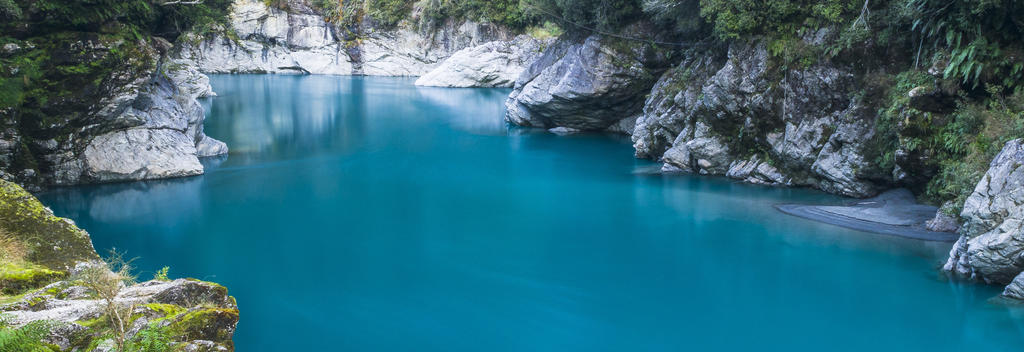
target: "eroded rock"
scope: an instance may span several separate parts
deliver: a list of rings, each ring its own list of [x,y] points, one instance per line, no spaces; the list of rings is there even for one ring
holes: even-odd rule
[[[1024,141],[1020,139],[1008,142],[990,165],[989,169],[965,203],[961,215],[964,223],[960,230],[961,236],[952,250],[944,269],[960,277],[979,280],[994,284],[1008,284],[1024,270]]]
[[[886,178],[875,174],[864,154],[865,145],[873,135],[875,112],[857,96],[858,82],[850,69],[824,62],[808,67],[782,72],[772,69],[765,44],[757,40],[734,42],[725,53],[714,49],[687,52],[679,65],[662,76],[646,100],[643,113],[637,120],[632,136],[637,157],[657,159],[681,169],[704,174],[722,175],[757,183],[814,187],[833,193],[859,197],[873,196],[883,187],[875,182]]]
[[[418,79],[415,84],[419,86],[458,87],[513,87],[517,78],[540,54],[545,46],[551,44],[550,40],[546,42],[524,35],[520,35],[511,41],[496,41],[458,51],[443,62],[436,68]]]
[[[506,104],[507,110],[506,121],[522,126],[546,128],[565,127],[583,130],[604,130],[616,125],[623,119],[635,117],[643,110],[644,97],[668,65],[666,56],[669,51],[648,44],[595,35],[583,38],[563,38],[548,47],[541,56],[520,75]],[[625,32],[631,35],[641,35],[642,27],[635,26]]]

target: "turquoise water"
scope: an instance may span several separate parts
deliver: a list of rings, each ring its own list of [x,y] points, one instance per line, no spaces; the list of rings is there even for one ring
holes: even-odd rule
[[[950,245],[875,236],[777,214],[772,203],[839,200],[811,190],[758,187],[715,178],[650,174],[658,165],[634,159],[628,138],[606,135],[559,135],[506,127],[502,120],[505,90],[416,88],[409,79],[261,75],[212,77],[219,96],[208,102],[207,133],[228,143],[233,151],[226,159],[208,160],[206,176],[175,180],[70,188],[42,194],[43,202],[89,231],[99,251],[116,248],[138,257],[142,278],[168,264],[172,275],[220,281],[237,297],[243,315],[235,339],[239,351],[766,351],[897,351],[1010,351],[1024,347],[1024,312],[989,303],[997,288],[948,282],[936,271]]]

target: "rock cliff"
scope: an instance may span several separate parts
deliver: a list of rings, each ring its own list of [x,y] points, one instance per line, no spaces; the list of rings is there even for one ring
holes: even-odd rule
[[[172,60],[166,55],[172,44],[158,38],[128,43],[122,39],[84,35],[53,43],[33,43],[31,39],[23,43],[24,47],[55,46],[47,49],[61,60],[59,67],[96,67],[116,63],[110,70],[97,73],[97,88],[75,87],[81,91],[68,93],[68,98],[48,103],[42,111],[11,109],[0,111],[6,125],[0,132],[0,171],[0,177],[17,181],[35,190],[44,186],[151,179],[202,174],[203,168],[197,158],[227,153],[226,145],[203,134],[204,111],[196,98],[212,95],[208,79],[186,61]]]
[[[229,35],[222,35],[206,38],[190,34],[176,53],[180,57],[196,62],[201,71],[211,73],[297,73],[388,76],[421,76],[432,70],[457,51],[497,40],[512,40],[511,32],[490,24],[450,20],[433,29],[420,29],[410,23],[402,23],[396,28],[381,27],[368,18],[351,28],[341,28],[327,20],[304,0],[288,0],[281,8],[271,7],[261,0],[236,0],[231,7]]]
[[[582,40],[563,39],[549,47],[540,58],[521,75],[507,103],[507,120],[517,125],[548,128],[561,127],[578,130],[610,130],[632,134],[637,157],[662,160],[668,169],[724,176],[761,184],[815,187],[833,193],[861,197],[875,195],[890,177],[878,171],[864,155],[865,145],[873,136],[875,109],[864,101],[862,92],[866,85],[850,68],[826,62],[790,70],[777,70],[763,41],[756,39],[736,41],[724,48],[699,46],[682,51],[682,59],[670,70],[667,58],[676,52],[665,49],[656,50],[641,44],[626,45],[595,35]]]
[[[633,122],[642,111],[644,103],[643,99],[657,79],[670,65],[668,60],[671,50],[659,48],[652,44],[598,35],[592,35],[580,38],[563,38],[548,47],[541,56],[518,77],[513,91],[506,102],[507,112],[506,121],[523,126],[549,128],[563,127],[578,130],[598,130],[613,129],[621,131],[631,130]],[[627,30],[625,34],[640,35],[644,30],[643,25],[636,25]]]
[[[647,99],[632,136],[638,157],[662,160],[669,168],[713,175],[721,175],[758,184],[814,187],[833,193],[857,197],[871,196],[882,189],[877,180],[885,180],[887,175],[876,173],[864,155],[865,143],[871,139],[876,113],[858,93],[865,87],[850,69],[826,62],[781,72],[772,69],[772,63],[764,42],[754,40],[733,42],[724,52],[713,50],[688,53],[682,63],[662,76]]]
[[[516,80],[523,71],[539,57],[545,47],[553,43],[553,39],[542,41],[526,35],[521,35],[510,41],[496,41],[460,50],[444,61],[438,67],[419,78],[414,84],[420,86],[459,87],[513,87]]]
[[[1024,141],[1019,139],[1008,142],[991,164],[990,168],[965,203],[960,217],[965,221],[960,231],[961,236],[954,246],[943,269],[959,277],[978,280],[993,284],[1014,284],[1007,288],[1007,295],[1024,299],[1024,278],[1019,277],[1024,270]]]

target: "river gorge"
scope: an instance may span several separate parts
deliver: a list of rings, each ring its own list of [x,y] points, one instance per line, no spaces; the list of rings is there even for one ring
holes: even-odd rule
[[[207,173],[192,178],[58,188],[38,195],[45,204],[90,232],[98,252],[116,248],[136,257],[144,276],[168,264],[175,275],[216,281],[230,288],[243,312],[234,340],[239,351],[332,350],[391,351],[562,351],[678,350],[681,345],[700,350],[888,350],[913,346],[914,350],[949,351],[970,349],[1000,351],[1024,343],[1024,311],[990,303],[1000,288],[946,280],[937,269],[946,261],[950,243],[918,241],[854,231],[791,217],[771,208],[778,203],[842,203],[844,199],[813,190],[752,185],[722,178],[659,173],[660,163],[634,159],[630,138],[614,134],[559,134],[507,126],[503,120],[508,89],[460,89],[415,87],[412,78],[266,75],[210,75],[217,97],[202,100],[207,111],[206,134],[230,145],[231,155],[203,160]]]
[[[0,0],[0,351],[112,352],[355,351],[805,351],[1018,351],[1024,344],[1024,3],[1018,1],[860,0],[87,0]]]

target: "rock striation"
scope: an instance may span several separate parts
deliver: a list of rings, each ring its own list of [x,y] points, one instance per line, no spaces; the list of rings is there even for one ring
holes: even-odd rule
[[[858,197],[871,196],[886,188],[890,176],[872,166],[865,154],[866,144],[873,136],[876,111],[863,97],[866,85],[852,68],[828,62],[787,70],[778,70],[763,41],[756,38],[736,41],[724,48],[697,46],[681,52],[683,58],[670,70],[667,57],[677,52],[649,47],[634,41],[624,41],[594,35],[580,39],[564,38],[553,44],[520,76],[507,102],[506,120],[517,125],[550,129],[560,127],[578,130],[608,130],[631,134],[638,157],[664,161],[666,170],[686,171],[709,175],[720,175],[759,184],[814,187],[833,193]],[[645,29],[635,25],[622,36],[641,36]]]
[[[5,170],[0,177],[17,181],[35,190],[45,186],[152,179],[202,174],[204,169],[197,158],[227,153],[227,145],[203,134],[204,111],[197,98],[213,95],[208,78],[187,61],[173,60],[166,55],[171,44],[159,38],[131,43],[96,37],[86,37],[54,44],[58,53],[65,51],[74,54],[64,54],[70,64],[93,65],[113,55],[131,55],[128,63],[97,78],[98,88],[81,89],[70,98],[52,103],[44,113],[51,114],[44,122],[35,117],[17,118],[25,112],[16,109],[0,111],[0,115],[8,115],[0,132],[0,170]]]
[[[421,30],[408,23],[401,24],[396,28],[381,28],[368,19],[353,28],[341,28],[329,22],[304,0],[288,0],[280,7],[272,7],[260,0],[235,0],[232,6],[228,31],[232,36],[222,35],[206,38],[193,34],[188,34],[175,55],[181,58],[196,62],[201,71],[209,73],[281,73],[392,76],[418,76],[426,74],[457,51],[497,40],[512,40],[510,32],[489,24],[466,21],[449,21],[432,30]]]
[[[960,217],[965,221],[960,230],[961,236],[952,249],[944,270],[958,277],[983,281],[992,284],[1012,284],[1007,290],[1007,295],[1024,299],[1024,278],[1019,277],[1024,270],[1024,140],[1018,139],[1008,142],[991,163],[989,169],[965,203]]]
[[[525,69],[539,57],[545,47],[551,44],[553,40],[542,41],[526,35],[521,35],[510,41],[495,41],[458,51],[433,70],[422,76],[414,84],[418,86],[454,87],[513,87],[517,78]]]
[[[824,62],[803,68],[787,70],[781,74],[771,69],[772,63],[764,42],[756,40],[734,42],[723,51],[709,50],[687,52],[679,65],[664,74],[654,86],[636,123],[632,136],[637,157],[662,160],[669,168],[711,175],[721,175],[758,184],[814,187],[833,193],[857,197],[873,196],[882,188],[876,181],[888,178],[875,171],[864,156],[865,143],[873,136],[875,113],[856,93],[863,87],[850,69]]]
[[[548,47],[517,79],[512,93],[506,102],[508,122],[521,126],[547,128],[563,127],[580,130],[604,130],[608,129],[627,130],[635,119],[643,110],[644,98],[661,73],[669,67],[668,58],[671,51],[643,42],[632,41],[598,35],[592,35],[582,38],[563,38]],[[642,25],[635,25],[625,31],[627,35],[640,36],[644,29]]]

